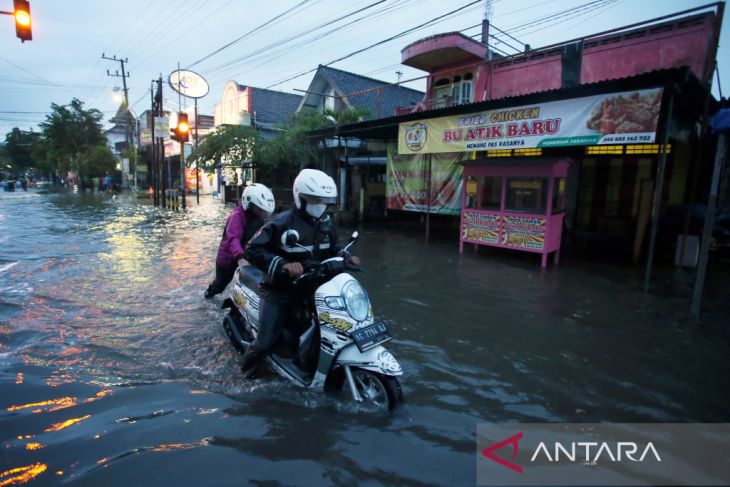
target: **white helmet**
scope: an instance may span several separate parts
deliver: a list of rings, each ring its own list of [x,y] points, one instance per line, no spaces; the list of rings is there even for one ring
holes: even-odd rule
[[[246,187],[242,194],[241,203],[244,210],[249,210],[249,205],[253,204],[265,212],[270,214],[274,212],[275,208],[275,200],[273,194],[269,188],[262,184],[255,183]]]
[[[302,209],[302,202],[304,202],[304,210],[312,217],[316,219],[320,218],[329,204],[335,204],[337,195],[337,188],[333,179],[322,171],[311,169],[303,169],[296,178],[293,184],[293,191],[294,203],[298,209]]]

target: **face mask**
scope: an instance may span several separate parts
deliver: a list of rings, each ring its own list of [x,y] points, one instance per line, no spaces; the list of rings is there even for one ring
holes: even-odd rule
[[[307,214],[316,219],[318,219],[322,216],[326,209],[327,205],[323,203],[319,204],[306,204],[306,210]]]

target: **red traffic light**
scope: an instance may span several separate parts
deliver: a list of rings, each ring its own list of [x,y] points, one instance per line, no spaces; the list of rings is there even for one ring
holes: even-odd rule
[[[178,115],[177,126],[171,130],[172,134],[172,139],[183,143],[189,141],[189,132],[190,130],[187,113],[179,112]]]
[[[14,0],[14,15],[16,31],[16,35],[23,42],[32,40],[31,18],[29,0]]]

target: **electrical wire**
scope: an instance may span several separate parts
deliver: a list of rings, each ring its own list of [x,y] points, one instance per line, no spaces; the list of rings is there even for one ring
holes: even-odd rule
[[[311,33],[340,21],[364,11],[368,10],[389,0],[378,0],[363,7],[333,19],[314,25],[268,45],[247,53],[233,60],[207,70],[208,75],[223,69],[230,69],[230,67],[245,60],[249,60],[255,56],[262,53],[268,52],[274,48],[282,46],[290,41],[299,39],[303,36]]]
[[[322,66],[329,66],[333,64],[349,58],[368,50],[399,38],[417,30],[428,26],[438,21],[448,17],[464,9],[481,2],[483,0],[475,0],[461,7],[439,16],[419,25],[405,30],[395,35],[362,48],[340,57],[325,64]],[[269,88],[276,86],[316,71],[319,67],[316,67],[267,86]]]
[[[383,15],[392,15],[394,12],[406,7],[408,2],[403,2],[399,5],[393,4],[382,9],[352,20],[351,21],[319,34],[309,39],[303,40],[296,46],[290,46],[280,50],[278,53],[269,54],[263,59],[257,64],[246,69],[252,71],[286,55],[291,54],[301,47],[309,47],[317,41],[325,38],[335,33],[362,21],[361,27]],[[256,52],[258,53],[272,50],[269,48],[262,48]],[[323,50],[310,51],[310,55]],[[326,45],[324,49],[330,50],[332,48]],[[238,73],[230,77],[234,80]],[[278,45],[282,46],[284,42]],[[296,35],[294,38],[300,37]]]
[[[302,0],[301,2],[270,19],[245,33],[232,41],[231,41],[187,66],[187,69],[191,68],[212,57],[258,31],[289,13],[297,10],[297,9],[312,0]]]

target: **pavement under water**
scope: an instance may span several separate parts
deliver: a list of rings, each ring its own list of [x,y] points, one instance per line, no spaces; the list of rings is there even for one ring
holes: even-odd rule
[[[229,209],[207,197],[184,212],[164,211],[130,195],[78,194],[22,195],[0,197],[0,483],[99,485],[155,484],[228,485],[273,481],[286,485],[340,484],[387,485],[433,484],[468,485],[476,483],[476,425],[480,422],[730,422],[730,349],[726,338],[685,323],[687,301],[681,297],[640,293],[640,274],[608,266],[568,261],[542,271],[537,260],[503,251],[458,253],[456,241],[444,240],[425,245],[422,234],[383,225],[364,225],[357,248],[367,272],[357,275],[369,293],[376,314],[389,322],[394,339],[388,346],[403,367],[404,406],[389,416],[360,412],[348,399],[299,390],[271,374],[257,381],[241,381],[237,356],[222,330],[221,296],[206,302],[201,294],[213,276],[213,261]]]

